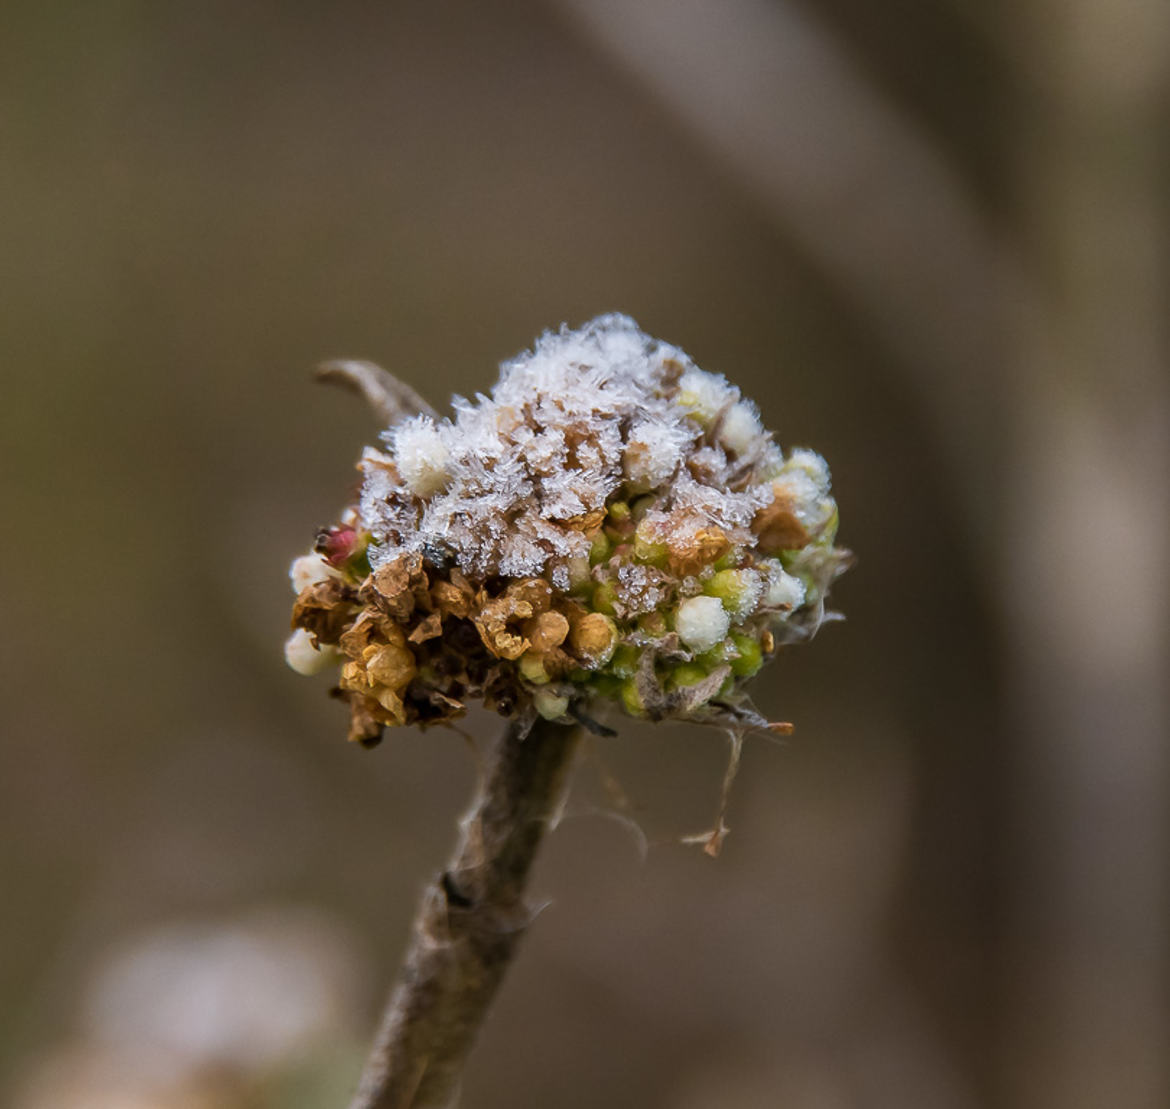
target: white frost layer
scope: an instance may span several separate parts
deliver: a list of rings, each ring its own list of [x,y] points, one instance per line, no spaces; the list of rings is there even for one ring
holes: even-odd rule
[[[645,335],[629,317],[614,314],[597,318],[580,329],[545,333],[531,350],[504,364],[492,395],[455,399],[453,419],[416,418],[383,433],[387,453],[366,450],[361,514],[374,539],[370,559],[375,568],[404,551],[444,552],[470,575],[538,576],[550,571],[555,581],[564,581],[590,548],[581,522],[628,483],[625,495],[649,493],[657,498],[654,508],[686,527],[717,526],[749,544],[752,515],[773,498],[771,483],[783,459],[759,422],[755,407],[721,376],[700,371],[683,351]],[[798,481],[814,493],[821,484],[802,467]]]

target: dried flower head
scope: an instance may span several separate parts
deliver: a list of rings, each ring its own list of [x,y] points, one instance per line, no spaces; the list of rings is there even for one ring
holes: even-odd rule
[[[351,705],[351,740],[376,742],[385,726],[451,721],[474,699],[510,717],[591,720],[607,702],[636,717],[760,724],[743,688],[780,645],[809,638],[823,619],[826,590],[848,557],[833,545],[838,514],[823,459],[808,449],[783,453],[760,423],[757,407],[723,377],[698,369],[683,351],[647,336],[626,316],[607,314],[579,329],[544,334],[533,350],[505,363],[491,396],[455,400],[453,419],[423,414],[393,424],[361,458],[361,500],[318,535],[315,551],[294,561],[291,574],[297,597],[287,655],[293,668],[306,673],[341,663],[337,693]]]

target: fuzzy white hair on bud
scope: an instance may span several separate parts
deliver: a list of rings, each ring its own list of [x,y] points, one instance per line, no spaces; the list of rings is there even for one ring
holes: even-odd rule
[[[691,445],[694,436],[685,429],[660,421],[642,420],[633,427],[628,436],[623,458],[624,472],[630,480],[651,488],[667,482],[676,471],[682,460],[684,450]]]
[[[779,480],[792,498],[797,519],[814,535],[819,533],[833,516],[836,506],[830,494],[831,483],[827,463],[819,454],[806,448],[795,448],[781,469]]]
[[[452,479],[448,469],[450,452],[439,429],[430,417],[420,415],[389,430],[388,438],[399,473],[411,492],[422,499],[444,490]]]
[[[285,643],[285,658],[288,665],[299,674],[310,676],[320,673],[334,665],[340,660],[340,653],[333,647],[318,648],[314,644],[312,635],[303,628],[297,628]]]
[[[726,637],[730,626],[730,618],[719,598],[708,596],[696,596],[683,601],[678,608],[675,624],[676,631],[684,643],[694,651],[701,652],[708,650]]]
[[[289,577],[294,593],[298,594],[310,586],[341,576],[320,554],[313,553],[294,558],[289,570]]]
[[[721,444],[740,456],[748,455],[765,433],[754,405],[750,401],[740,400],[729,408],[720,423],[718,437]]]
[[[709,425],[723,409],[737,400],[739,392],[720,375],[693,368],[684,373],[678,383],[678,403],[703,426]]]
[[[765,605],[769,608],[786,611],[793,611],[803,605],[806,595],[806,587],[800,579],[786,572],[778,561],[772,561],[768,567],[768,578],[763,600]]]

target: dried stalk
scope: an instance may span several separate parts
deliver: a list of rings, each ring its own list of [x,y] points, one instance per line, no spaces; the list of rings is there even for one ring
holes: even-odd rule
[[[465,1061],[492,1000],[532,916],[522,897],[542,837],[562,802],[580,729],[540,721],[525,735],[517,723],[511,724],[492,752],[468,816],[462,821],[460,842],[448,867],[425,891],[414,923],[411,941],[351,1109],[442,1109],[452,1104]]]
[[[368,361],[342,359],[320,363],[315,372],[316,380],[323,383],[339,385],[363,397],[384,427],[391,427],[402,420],[411,416],[422,414],[437,418],[435,410],[417,391],[380,366]]]

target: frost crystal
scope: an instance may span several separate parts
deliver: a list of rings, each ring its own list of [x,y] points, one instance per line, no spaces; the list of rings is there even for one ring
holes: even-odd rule
[[[541,575],[589,549],[579,521],[604,507],[626,481],[648,492],[662,486],[669,494],[660,506],[665,512],[684,504],[696,506],[698,522],[743,529],[766,496],[735,481],[741,457],[769,443],[751,406],[721,377],[701,371],[680,350],[645,336],[627,316],[603,316],[580,330],[545,334],[533,350],[505,364],[492,396],[457,402],[453,421],[419,417],[386,432],[387,461],[401,476],[401,485],[387,485],[383,459],[368,460],[362,510],[374,541],[370,564],[376,567],[406,552],[447,549],[465,574]],[[687,456],[698,453],[698,464],[670,496],[669,483]],[[717,447],[706,442],[705,429],[724,411]]]
[[[608,699],[634,715],[746,720],[742,686],[779,644],[809,637],[822,618],[825,591],[847,557],[832,546],[837,521],[827,467],[818,454],[798,448],[786,457],[761,424],[757,406],[722,376],[700,370],[682,350],[645,335],[629,317],[613,314],[542,336],[533,349],[506,362],[490,395],[455,399],[451,418],[412,417],[383,432],[384,449],[365,449],[359,504],[318,537],[317,553],[297,560],[291,571],[298,594],[289,660],[299,670],[317,669],[328,656],[343,658],[340,686],[351,702],[353,738],[372,742],[384,725],[449,720],[474,696],[505,713],[527,712],[553,718],[579,713],[585,703]]]

